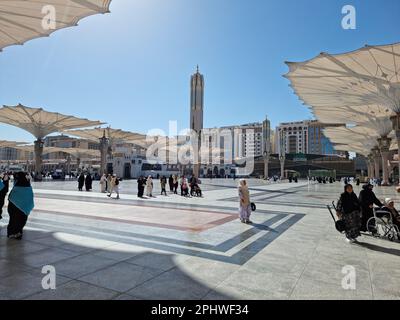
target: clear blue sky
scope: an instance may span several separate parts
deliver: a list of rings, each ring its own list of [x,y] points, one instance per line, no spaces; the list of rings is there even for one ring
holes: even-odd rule
[[[206,81],[205,102],[205,126],[210,127],[261,121],[267,114],[274,126],[283,121],[309,119],[310,114],[288,87],[288,81],[281,76],[287,71],[284,61],[301,61],[314,57],[322,51],[337,53],[353,50],[368,44],[386,44],[400,41],[400,0],[278,0],[112,0],[111,14],[94,16],[81,21],[78,27],[58,31],[49,38],[36,39],[23,45],[6,48],[0,55],[0,105],[21,103],[30,106],[41,106],[49,110],[105,121],[114,127],[143,133],[153,128],[168,129],[168,120],[177,120],[179,128],[187,128],[189,121],[189,79],[198,63]],[[357,30],[343,30],[341,26],[341,8],[348,3],[357,8]],[[0,125],[0,139],[32,141],[32,137],[21,129]]]

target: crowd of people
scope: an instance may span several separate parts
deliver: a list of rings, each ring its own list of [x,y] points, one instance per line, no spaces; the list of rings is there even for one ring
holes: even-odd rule
[[[170,193],[174,194],[178,194],[178,188],[180,188],[180,195],[184,197],[202,197],[202,191],[199,185],[201,182],[199,179],[192,175],[189,179],[185,176],[181,176],[179,179],[177,175],[170,175],[168,180],[166,176],[162,176],[159,178],[161,189],[161,195],[167,196],[167,185],[168,185]],[[137,194],[139,198],[144,198],[144,196],[151,198],[155,196],[153,194],[154,184],[152,176],[145,177],[141,176],[137,179],[138,189],[138,194]]]
[[[354,192],[353,185],[347,182],[344,187],[344,191],[341,195],[337,203],[336,210],[338,218],[344,222],[346,239],[349,243],[354,243],[359,236],[361,236],[361,231],[365,232],[368,231],[367,221],[374,216],[374,205],[391,215],[393,223],[400,228],[400,216],[394,205],[394,201],[390,198],[386,198],[383,204],[379,199],[378,199],[373,191],[374,186],[369,182],[364,185],[358,197]]]
[[[0,219],[2,219],[3,209],[5,203],[5,199],[8,193],[8,204],[7,209],[9,217],[9,222],[7,228],[7,237],[11,239],[21,240],[23,236],[23,229],[26,224],[28,217],[33,209],[34,207],[34,197],[31,185],[31,176],[24,172],[11,173],[7,172],[0,175]],[[11,180],[13,182],[12,189],[10,185]]]
[[[178,177],[177,175],[170,175],[170,177],[162,176],[159,178],[161,189],[161,195],[167,196],[167,185],[169,188],[169,192],[173,194],[178,194],[178,190],[180,187],[180,195],[184,197],[203,197],[202,191],[199,185],[202,182],[197,178],[192,175],[189,179],[185,176]],[[120,197],[119,187],[121,180],[114,174],[103,174],[99,181],[101,193],[106,193],[109,198],[115,193],[118,200]],[[151,198],[155,197],[153,192],[154,186],[153,177],[151,176],[146,177],[140,176],[137,180],[137,196],[140,198]],[[90,173],[82,173],[78,176],[78,190],[83,191],[84,186],[87,191],[92,191],[93,179]]]

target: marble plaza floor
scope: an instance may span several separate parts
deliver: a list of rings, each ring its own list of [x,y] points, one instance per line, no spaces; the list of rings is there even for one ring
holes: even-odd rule
[[[34,184],[36,208],[30,216],[22,242],[5,238],[8,219],[6,208],[0,223],[0,299],[277,299],[400,299],[400,244],[364,235],[358,244],[349,245],[335,229],[326,207],[332,200],[336,200],[343,187],[340,183],[309,185],[306,181],[295,184],[284,183],[270,184],[257,180],[250,180],[252,200],[257,204],[257,211],[252,215],[253,225],[241,224],[237,218],[237,180],[203,180],[204,198],[185,198],[176,195],[160,196],[157,181],[153,199],[137,199],[136,194],[136,181],[122,181],[121,186],[121,200],[110,198],[99,192],[98,182],[94,182],[94,190],[90,192],[78,192],[76,182],[46,182]],[[46,265],[55,266],[56,276],[56,290],[43,290],[42,285],[42,268]],[[343,270],[347,265],[355,269],[355,290],[342,288]],[[376,187],[379,198],[390,197],[400,200],[392,187]],[[357,194],[361,188],[355,187]]]

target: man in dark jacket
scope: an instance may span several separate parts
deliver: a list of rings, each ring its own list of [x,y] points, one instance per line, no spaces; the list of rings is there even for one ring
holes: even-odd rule
[[[363,186],[363,190],[360,193],[359,198],[361,205],[362,218],[361,221],[362,225],[361,227],[361,231],[367,231],[367,222],[373,215],[373,210],[374,204],[379,207],[382,207],[383,205],[373,192],[373,185],[369,183],[368,183]]]

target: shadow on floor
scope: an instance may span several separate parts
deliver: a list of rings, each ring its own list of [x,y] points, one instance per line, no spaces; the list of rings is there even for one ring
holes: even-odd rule
[[[78,244],[64,241],[50,232],[43,232],[29,229],[24,232],[24,239],[21,241],[5,238],[5,226],[1,226],[0,247],[0,299],[61,300],[107,300],[111,299],[138,300],[174,299],[178,300],[195,299],[220,299],[229,300],[234,298],[218,292],[184,272],[175,262],[176,255],[159,253],[148,251],[138,251],[138,247],[121,251],[111,249],[106,247],[94,246],[95,241],[91,244],[85,244],[83,237],[82,244]],[[56,272],[57,286],[56,290],[43,290],[42,285],[42,280],[45,275],[42,271],[42,267],[47,265],[54,266]],[[204,270],[200,270],[203,276],[208,272],[212,275],[214,270],[206,270],[210,265],[205,261]],[[206,279],[212,279],[216,276],[211,276]]]
[[[358,246],[359,245],[370,250],[384,253],[393,255],[400,256],[400,251],[399,249],[389,248],[384,247],[368,243],[364,242],[358,242]]]

